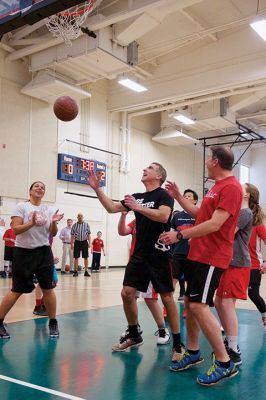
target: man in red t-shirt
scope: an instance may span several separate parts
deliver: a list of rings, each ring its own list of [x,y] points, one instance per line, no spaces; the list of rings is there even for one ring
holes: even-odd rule
[[[236,375],[238,372],[234,364],[230,359],[226,351],[222,338],[219,323],[209,308],[213,305],[213,296],[218,286],[223,271],[228,268],[232,258],[234,235],[242,200],[242,187],[232,174],[234,158],[232,151],[229,147],[221,146],[210,146],[206,163],[209,178],[214,180],[215,184],[208,192],[203,200],[200,208],[185,200],[175,183],[170,182],[166,185],[166,189],[190,215],[194,215],[196,219],[195,226],[186,230],[166,232],[160,235],[160,240],[166,244],[175,243],[183,239],[190,239],[190,249],[188,257],[190,264],[188,271],[188,283],[185,298],[185,304],[187,311],[188,348],[180,362],[170,364],[170,371],[182,371],[203,361],[199,348],[199,335],[200,327],[214,350],[213,367],[206,373],[198,376],[197,382],[206,386],[216,384],[222,379]]]
[[[91,271],[100,272],[100,267],[101,251],[102,253],[102,250],[105,257],[104,243],[102,239],[101,240],[102,233],[103,232],[99,231],[97,233],[97,238],[93,239],[92,244],[92,248],[91,252],[92,254],[92,258]]]
[[[4,258],[4,271],[2,275],[3,278],[10,277],[12,276],[12,269],[13,253],[15,245],[16,237],[16,236],[12,228],[12,221],[10,224],[10,229],[7,229],[4,234],[3,239],[5,241]]]

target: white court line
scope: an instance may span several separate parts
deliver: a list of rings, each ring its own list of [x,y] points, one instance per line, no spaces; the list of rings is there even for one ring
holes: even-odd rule
[[[61,392],[46,388],[38,385],[30,384],[30,383],[15,379],[2,375],[0,375],[0,379],[14,383],[31,388],[37,390],[58,396],[66,399],[75,400],[86,400],[86,399],[74,396]]]

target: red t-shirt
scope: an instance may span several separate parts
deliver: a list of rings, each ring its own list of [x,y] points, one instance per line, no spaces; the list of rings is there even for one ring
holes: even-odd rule
[[[92,251],[95,252],[101,253],[101,249],[104,247],[104,243],[102,239],[95,238],[92,243]]]
[[[238,219],[242,200],[242,190],[241,186],[234,176],[231,176],[218,181],[209,191],[204,198],[197,216],[195,226],[210,219],[216,209],[221,209],[227,211],[230,215],[230,216],[221,227],[219,231],[200,237],[191,239],[190,244],[190,249],[188,257],[191,260],[196,261],[217,267],[227,269],[232,258],[233,252],[233,248],[234,234]]]
[[[130,249],[130,257],[131,257],[134,251],[136,240],[136,221],[135,219],[129,223],[128,226],[132,229],[131,236],[132,234],[132,239]]]
[[[251,258],[251,262],[252,266],[251,269],[259,269],[261,266],[263,262],[263,258],[261,250],[261,240],[266,240],[266,229],[265,227],[262,223],[261,225],[253,226],[251,235],[249,243],[249,251]]]
[[[16,236],[13,230],[11,229],[7,229],[9,230],[6,230],[4,234],[3,239],[11,239],[16,240]],[[15,243],[9,240],[5,240],[5,246],[10,247],[15,247]]]

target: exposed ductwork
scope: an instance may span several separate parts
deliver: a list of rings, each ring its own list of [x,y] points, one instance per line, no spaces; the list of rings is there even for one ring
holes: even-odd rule
[[[76,86],[72,83],[66,80],[63,80],[60,76],[60,79],[54,76],[50,73],[45,71],[40,71],[35,78],[24,87],[22,88],[21,92],[27,95],[49,103],[53,103],[59,96],[68,95],[79,101],[86,98],[91,97],[90,93],[83,90]]]

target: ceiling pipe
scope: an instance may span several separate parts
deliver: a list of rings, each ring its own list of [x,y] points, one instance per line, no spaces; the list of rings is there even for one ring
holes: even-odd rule
[[[216,93],[211,93],[192,98],[176,100],[169,100],[165,99],[159,102],[155,102],[152,107],[152,108],[143,106],[142,110],[138,111],[135,105],[134,109],[127,109],[130,118],[137,116],[149,114],[162,111],[168,110],[173,108],[196,104],[206,101],[218,99],[228,97],[232,95],[248,93],[266,89],[266,82],[264,84],[258,87],[253,86],[253,87],[249,86],[244,88],[232,88]],[[118,112],[125,111],[125,109],[111,109],[107,111],[114,112]],[[167,102],[167,104],[162,104],[165,103]],[[141,109],[141,106],[138,107]]]

